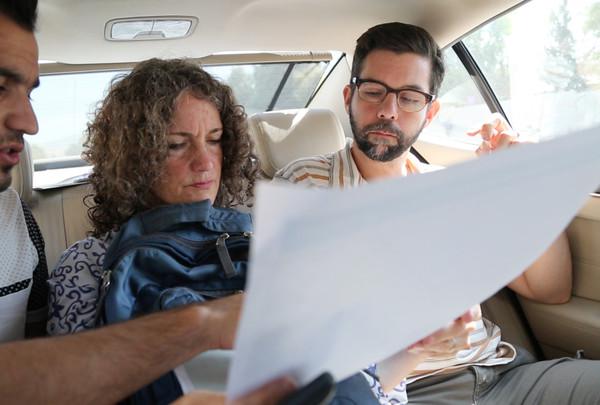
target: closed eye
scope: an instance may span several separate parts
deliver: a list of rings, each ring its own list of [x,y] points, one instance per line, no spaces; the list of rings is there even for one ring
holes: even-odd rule
[[[187,144],[184,142],[180,142],[182,143],[169,143],[168,145],[168,149],[174,151],[182,149]]]

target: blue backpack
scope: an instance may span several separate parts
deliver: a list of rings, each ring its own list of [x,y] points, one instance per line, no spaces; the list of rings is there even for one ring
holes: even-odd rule
[[[229,295],[243,290],[245,286],[249,243],[252,230],[251,215],[231,209],[213,208],[208,199],[199,203],[179,204],[159,207],[134,216],[124,224],[113,240],[105,256],[103,281],[101,287],[97,324],[110,324],[127,320],[142,315]],[[169,404],[184,393],[175,375],[172,371],[137,392],[122,403],[129,404]]]

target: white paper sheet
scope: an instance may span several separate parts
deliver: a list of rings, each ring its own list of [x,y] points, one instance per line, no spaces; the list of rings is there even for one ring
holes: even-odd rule
[[[437,172],[388,180],[349,190],[309,190],[296,186],[260,184],[257,192],[254,239],[247,295],[236,342],[236,352],[229,376],[228,395],[236,397],[278,376],[291,374],[302,385],[324,371],[329,371],[338,379],[343,379],[371,363],[383,359],[434,331],[504,286],[537,258],[565,227],[600,181],[600,129],[596,128],[536,145],[523,145]]]

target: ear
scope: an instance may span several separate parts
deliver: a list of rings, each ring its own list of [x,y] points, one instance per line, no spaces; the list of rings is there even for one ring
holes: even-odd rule
[[[440,109],[440,104],[438,100],[436,98],[429,106],[427,110],[425,126],[429,125],[429,124],[435,117],[438,113]]]
[[[345,107],[346,112],[349,113],[350,105],[352,97],[352,87],[349,85],[345,85],[344,89],[343,90],[343,95]]]

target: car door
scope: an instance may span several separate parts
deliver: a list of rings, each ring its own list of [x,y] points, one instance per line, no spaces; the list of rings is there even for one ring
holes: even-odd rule
[[[539,142],[559,136],[568,136],[575,130],[600,125],[600,117],[597,113],[600,101],[600,1],[535,0],[511,10],[470,33],[444,51],[447,65],[447,74],[441,93],[442,109],[436,121],[425,130],[415,148],[431,163],[447,166],[472,157],[479,141],[465,133],[489,119],[490,112],[497,112],[505,116],[513,128]],[[502,325],[503,335],[511,337],[543,357],[573,356],[578,350],[583,350],[587,358],[600,359],[600,317],[600,195],[591,191],[585,205],[567,228],[573,262],[573,292],[569,302],[561,305],[544,305],[519,297],[518,301],[505,291],[488,303],[488,312]],[[498,204],[520,204],[516,200],[499,202]],[[536,339],[532,342],[526,338],[529,330]]]

